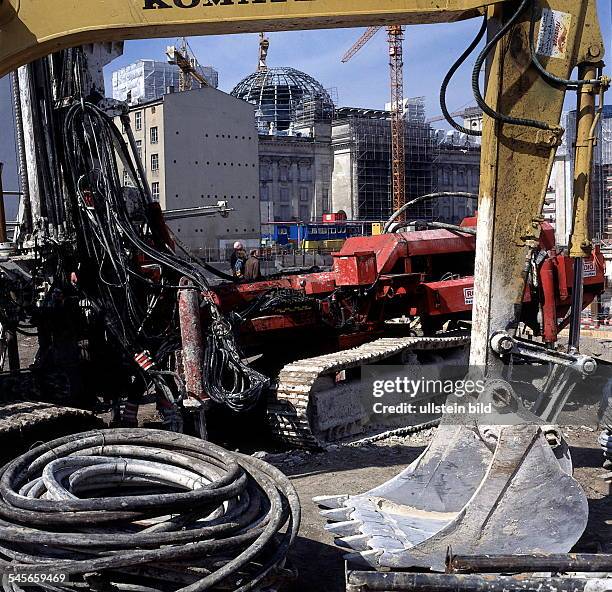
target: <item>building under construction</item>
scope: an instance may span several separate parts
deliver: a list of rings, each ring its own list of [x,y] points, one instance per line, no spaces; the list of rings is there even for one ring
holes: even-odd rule
[[[344,210],[350,219],[379,220],[388,218],[392,212],[391,177],[391,115],[390,111],[348,108],[337,109],[332,131],[332,147],[334,155],[333,187],[332,191],[333,211]],[[406,200],[432,192],[435,186],[434,167],[438,157],[439,149],[434,132],[425,121],[422,99],[415,99],[404,123]],[[436,204],[427,202],[410,209],[407,215],[414,219],[434,219]]]

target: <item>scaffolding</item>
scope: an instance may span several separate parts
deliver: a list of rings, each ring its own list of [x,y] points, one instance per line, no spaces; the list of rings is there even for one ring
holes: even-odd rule
[[[389,112],[378,112],[378,116],[360,116],[356,114],[350,114],[347,119],[350,130],[350,138],[357,185],[357,218],[364,220],[386,220],[392,212],[391,141],[391,124]],[[404,126],[405,174],[405,189],[406,201],[434,191],[435,183],[434,167],[438,154],[438,148],[433,131],[429,125],[411,120],[405,120]],[[432,220],[435,216],[435,203],[425,202],[409,208],[406,219]]]
[[[591,200],[590,229],[592,237],[597,240],[608,240],[612,238],[612,105],[605,105],[597,130],[597,141],[593,153],[593,163],[591,187]],[[566,123],[567,144],[570,156],[570,163],[572,178],[574,174],[576,119],[576,110],[568,112]]]
[[[164,62],[149,60],[141,60],[113,72],[112,77],[113,98],[131,104],[135,104],[158,99],[168,92],[174,90],[179,90],[180,71],[178,67]],[[199,70],[213,88],[218,87],[218,72],[211,66],[199,67]]]

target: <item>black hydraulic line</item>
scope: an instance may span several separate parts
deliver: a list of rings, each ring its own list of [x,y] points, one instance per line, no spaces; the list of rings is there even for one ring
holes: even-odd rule
[[[532,592],[585,592],[589,590],[609,590],[611,580],[607,579],[568,577],[520,577],[492,575],[472,575],[396,572],[379,572],[347,571],[347,588],[376,592],[394,592],[407,591],[430,592],[507,592],[511,591]]]
[[[480,29],[475,37],[468,47],[451,67],[444,78],[441,85],[439,99],[442,112],[447,122],[457,131],[473,136],[482,136],[482,131],[469,129],[457,123],[453,118],[447,107],[446,96],[448,86],[455,73],[474,50],[485,34],[487,27],[487,19],[485,15]]]
[[[535,11],[536,5],[536,1],[532,0],[531,10],[530,27],[529,42],[531,62],[545,79],[554,84],[555,84],[567,87],[577,87],[590,84],[597,85],[602,84],[602,80],[598,79],[564,79],[553,74],[547,71],[545,67],[541,63],[537,57],[537,54],[534,45],[534,40],[536,17]]]
[[[612,572],[612,554],[582,554],[578,553],[556,554],[531,554],[466,556],[449,553],[447,560],[447,573],[465,574],[472,573],[507,573],[540,572]]]
[[[532,119],[513,117],[496,111],[487,104],[481,93],[479,81],[480,72],[485,61],[491,51],[509,31],[514,25],[527,6],[530,0],[522,0],[515,13],[510,18],[499,30],[485,46],[477,58],[472,73],[472,89],[474,97],[479,107],[490,117],[503,123],[518,125],[545,130],[555,131],[559,128],[549,125],[548,123]]]
[[[458,225],[434,221],[426,221],[415,220],[411,221],[401,222],[393,229],[393,233],[398,232],[402,228],[418,224],[422,224],[429,227],[449,230],[466,234],[476,235],[476,229],[472,227],[463,227]]]
[[[159,282],[157,291],[175,290],[180,277],[186,277],[204,294],[210,290],[205,271],[214,269],[191,257],[178,256],[155,231],[156,223],[149,219],[149,202],[126,144],[110,118],[89,102],[74,102],[65,113],[63,119],[66,167],[76,200],[75,210],[80,220],[78,227],[81,250],[93,263],[94,276],[80,287],[100,311],[104,311],[108,331],[124,350],[128,359],[146,350],[162,365],[170,352],[166,344],[176,342],[177,332],[165,316],[154,321],[151,308],[142,297],[142,290],[155,294],[156,287],[142,272],[134,260],[134,253],[140,253],[160,266],[163,281]],[[255,405],[268,382],[267,378],[243,362],[230,325],[210,299],[204,297],[202,304],[207,320],[205,333],[204,386],[212,399],[236,411],[244,411]],[[117,170],[116,154],[126,167],[135,184],[145,224],[140,226],[129,215]],[[161,393],[165,391],[162,377],[147,373]],[[164,322],[165,330],[158,325]]]
[[[108,589],[131,589],[125,586],[139,585],[153,592],[166,591],[196,592],[218,588],[245,591],[259,589],[282,565],[300,526],[300,504],[294,487],[281,472],[259,459],[227,451],[210,443],[186,435],[147,429],[95,430],[63,437],[29,451],[3,467],[0,478],[0,561],[3,573],[57,573],[70,575],[70,581],[83,586],[83,575],[95,572]],[[54,591],[53,584],[41,582],[39,587]]]
[[[397,218],[409,208],[414,205],[426,201],[447,197],[464,197],[462,198],[477,200],[479,195],[477,194],[466,192],[450,191],[448,192],[438,192],[427,194],[414,198],[402,206],[392,214],[385,224],[383,229],[383,233],[387,233],[391,225]]]

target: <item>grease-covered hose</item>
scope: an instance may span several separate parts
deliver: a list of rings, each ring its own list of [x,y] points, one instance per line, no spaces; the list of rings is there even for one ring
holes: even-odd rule
[[[0,479],[0,571],[7,573],[67,573],[71,583],[40,585],[49,590],[102,589],[130,589],[134,586],[151,590],[194,592],[218,588],[242,591],[258,589],[276,576],[296,535],[300,519],[300,504],[294,487],[280,471],[259,459],[227,451],[213,444],[183,434],[143,429],[96,430],[61,438],[27,452],[3,467]],[[4,578],[4,590],[20,590]]]

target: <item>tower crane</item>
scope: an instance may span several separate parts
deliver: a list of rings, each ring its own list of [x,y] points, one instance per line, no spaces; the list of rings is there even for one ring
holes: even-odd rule
[[[209,86],[209,84],[205,77],[198,71],[196,58],[189,55],[189,48],[186,39],[183,37],[181,47],[171,46],[167,46],[166,53],[168,59],[168,63],[178,66],[180,70],[179,83],[179,91],[191,90],[192,86],[193,80],[197,81],[200,85],[200,87]]]
[[[404,105],[403,86],[403,49],[404,29],[402,25],[386,26],[388,36],[391,96],[391,133],[392,147],[391,151],[392,185],[392,195],[393,211],[397,211],[406,203],[405,182]],[[370,26],[350,49],[342,57],[342,63],[347,63],[383,26]],[[400,216],[403,220],[405,215],[403,212]]]

